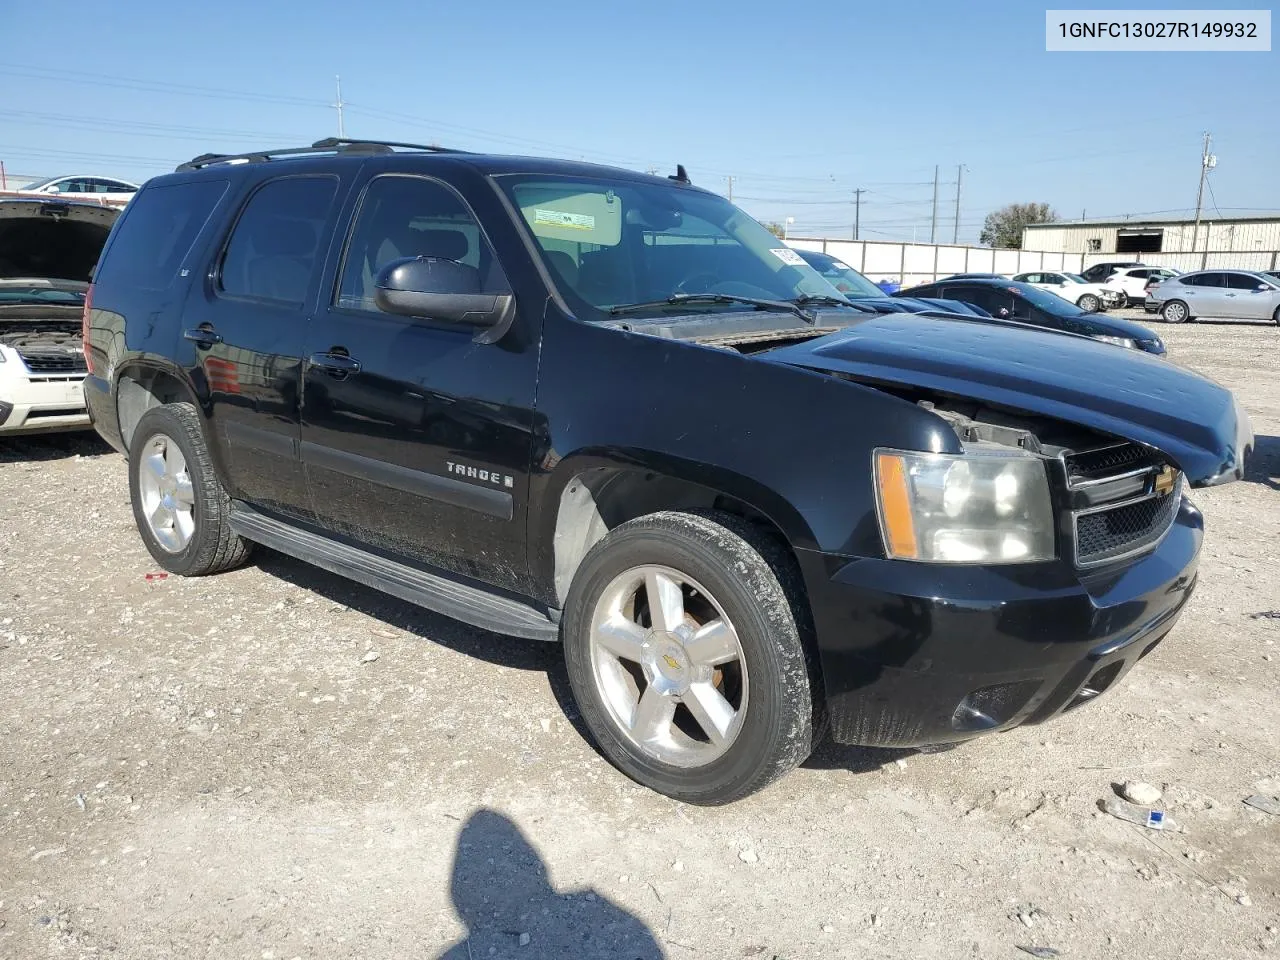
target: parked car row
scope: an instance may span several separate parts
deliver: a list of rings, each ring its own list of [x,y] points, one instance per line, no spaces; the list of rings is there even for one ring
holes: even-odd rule
[[[1148,313],[1159,315],[1165,322],[1180,323],[1200,318],[1215,319],[1270,320],[1280,325],[1280,271],[1202,270],[1183,273],[1171,268],[1146,265],[1136,261],[1096,263],[1078,275],[1060,271],[1027,272],[1009,278],[999,274],[981,273],[957,274],[903,293],[914,296],[925,290],[930,296],[946,288],[948,297],[972,300],[985,307],[981,293],[962,294],[956,284],[982,282],[993,285],[1023,283],[1054,293],[1088,312],[1140,303]],[[1012,313],[1012,305],[1002,304]]]
[[[883,312],[938,312],[998,319],[1087,336],[1106,343],[1142,350],[1159,355],[1165,353],[1164,343],[1154,332],[1134,322],[1101,316],[1096,312],[1103,301],[1103,288],[1067,274],[1045,272],[1022,274],[1012,280],[997,274],[962,274],[904,290],[887,297],[877,285],[833,255],[799,249],[798,255],[854,303]],[[1075,295],[1074,303],[1067,294]]]

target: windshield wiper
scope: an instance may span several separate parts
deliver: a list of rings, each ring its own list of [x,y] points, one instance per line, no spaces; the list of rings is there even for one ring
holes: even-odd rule
[[[735,303],[753,306],[758,310],[773,310],[789,312],[811,324],[815,322],[814,317],[804,309],[800,303],[792,301],[757,298],[717,293],[704,293],[692,294],[676,293],[666,299],[613,306],[608,312],[613,316],[670,306],[705,304]]]
[[[817,305],[817,304],[834,306],[851,307],[863,312],[879,313],[875,308],[857,303],[853,300],[825,295],[803,295],[791,301],[801,306]]]

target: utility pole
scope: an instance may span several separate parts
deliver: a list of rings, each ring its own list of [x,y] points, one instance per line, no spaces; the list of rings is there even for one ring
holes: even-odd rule
[[[734,176],[727,176],[728,186],[728,191],[727,198],[731,203],[733,199],[733,186],[735,178]]]
[[[958,235],[960,222],[961,202],[961,192],[963,164],[958,164],[957,169],[955,212],[953,238],[953,244],[958,244]]]
[[[1216,164],[1216,160],[1209,152],[1211,144],[1211,135],[1208,131],[1203,136],[1203,147],[1201,161],[1201,169],[1197,197],[1195,218],[1191,246],[1191,252],[1195,251],[1198,238],[1198,234],[1201,218],[1203,196],[1207,175],[1212,166]]]
[[[337,115],[338,137],[341,139],[345,137],[343,108],[346,104],[342,97],[340,76],[336,76],[336,101],[330,105],[336,109]]]
[[[859,240],[860,212],[860,199],[862,194],[866,191],[862,188],[858,188],[853,191],[855,199],[855,216],[853,228],[852,239]]]
[[[939,170],[939,166],[935,165],[935,174],[933,182],[933,196],[931,226],[930,241],[931,244],[936,242],[936,234],[938,210]]]

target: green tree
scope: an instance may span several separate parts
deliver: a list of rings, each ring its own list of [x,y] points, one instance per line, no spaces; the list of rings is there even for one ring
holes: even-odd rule
[[[1057,221],[1058,216],[1047,203],[1033,203],[1013,203],[987,214],[980,236],[980,242],[994,247],[1020,249],[1022,245],[1024,227],[1030,224],[1049,223]]]

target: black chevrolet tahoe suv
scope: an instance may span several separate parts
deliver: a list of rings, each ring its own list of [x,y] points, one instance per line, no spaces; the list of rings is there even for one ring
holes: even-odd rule
[[[242,564],[256,542],[492,632],[562,642],[573,693],[601,752],[633,779],[689,803],[720,804],[752,793],[801,763],[826,729],[842,744],[936,746],[1051,718],[1104,693],[1169,633],[1195,586],[1203,522],[1187,490],[1239,477],[1253,435],[1228,390],[1171,363],[1078,337],[968,315],[879,313],[849,303],[793,251],[723,197],[694,186],[683,171],[661,178],[584,164],[355,141],[322,141],[309,148],[198,158],[142,187],[109,236],[84,315],[88,406],[98,432],[126,456],[134,515],[149,552],[169,572],[202,576]]]

